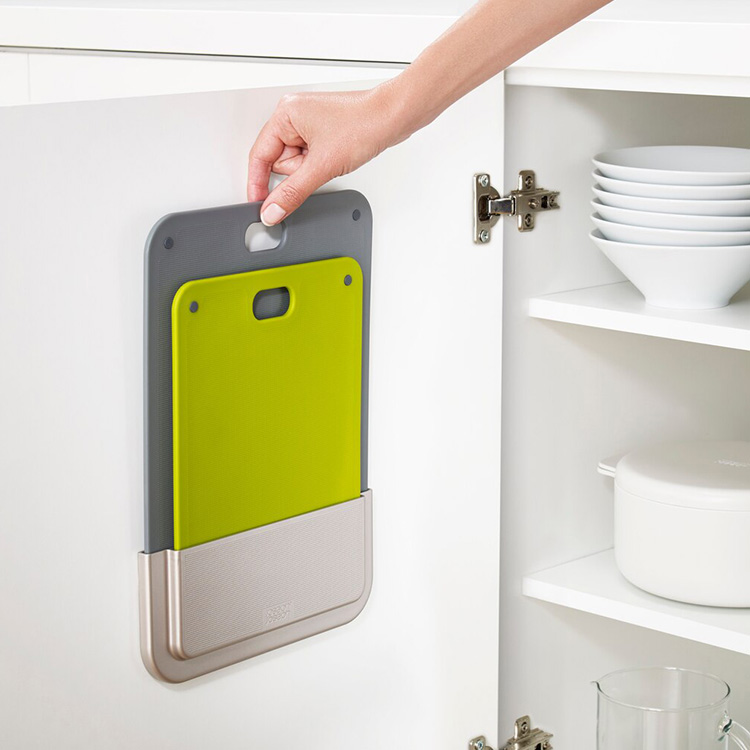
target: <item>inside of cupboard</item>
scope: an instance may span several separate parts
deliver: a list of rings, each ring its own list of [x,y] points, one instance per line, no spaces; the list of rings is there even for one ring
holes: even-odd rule
[[[731,684],[733,717],[744,723],[750,721],[750,659],[740,641],[720,634],[703,638],[691,624],[713,616],[712,609],[680,605],[669,613],[645,613],[646,628],[632,623],[614,585],[593,608],[562,606],[523,594],[524,578],[610,548],[613,540],[613,481],[596,473],[597,461],[648,443],[674,439],[750,439],[750,354],[742,339],[723,336],[723,318],[712,318],[716,332],[692,336],[690,325],[674,336],[645,316],[640,334],[611,329],[606,317],[583,326],[530,317],[529,302],[544,295],[617,283],[624,278],[591,242],[592,156],[604,150],[638,145],[696,144],[750,147],[750,99],[519,86],[506,87],[506,142],[504,186],[514,186],[520,169],[535,169],[539,186],[560,191],[561,210],[538,218],[534,232],[519,234],[511,221],[504,226],[503,428],[500,655],[500,727],[511,725],[515,717],[531,712],[533,722],[556,734],[555,745],[595,748],[596,698],[592,681],[615,669],[656,665],[683,666],[714,673]],[[726,612],[734,629],[750,633],[750,610]],[[605,555],[590,562],[595,572],[612,558]],[[724,308],[736,324],[738,306]],[[676,612],[684,625],[673,624]]]

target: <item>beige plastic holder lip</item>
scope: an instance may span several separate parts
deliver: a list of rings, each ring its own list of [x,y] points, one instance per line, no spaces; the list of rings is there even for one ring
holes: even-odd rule
[[[357,499],[179,551],[166,550],[150,554],[139,553],[141,655],[147,669],[156,679],[177,684],[350,622],[363,610],[372,586],[372,490],[367,490]]]

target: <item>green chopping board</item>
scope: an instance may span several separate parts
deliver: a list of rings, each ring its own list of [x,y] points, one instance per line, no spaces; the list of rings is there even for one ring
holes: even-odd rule
[[[360,445],[363,281],[360,267],[352,258],[339,258],[188,282],[175,295],[172,311],[174,491],[174,547],[178,550],[358,497],[360,493]],[[290,306],[282,316],[256,319],[253,303],[259,291],[288,288]]]

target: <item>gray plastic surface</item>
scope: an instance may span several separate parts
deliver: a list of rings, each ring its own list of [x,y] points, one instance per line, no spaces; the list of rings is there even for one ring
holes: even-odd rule
[[[172,377],[171,339],[171,306],[174,295],[182,284],[191,280],[346,256],[354,258],[362,268],[364,282],[363,295],[361,456],[361,491],[367,488],[370,288],[372,219],[370,206],[363,195],[354,190],[312,196],[286,221],[282,241],[277,248],[250,253],[245,246],[245,233],[250,224],[259,221],[260,203],[244,204],[167,215],[155,224],[146,242],[145,271],[145,536],[144,552],[153,553],[174,547],[173,506]]]

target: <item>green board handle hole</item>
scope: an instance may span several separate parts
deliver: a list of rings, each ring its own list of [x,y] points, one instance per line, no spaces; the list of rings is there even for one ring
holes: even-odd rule
[[[252,306],[254,317],[258,320],[264,320],[282,317],[288,312],[290,304],[290,293],[288,287],[280,287],[270,289],[262,290],[255,295]]]

